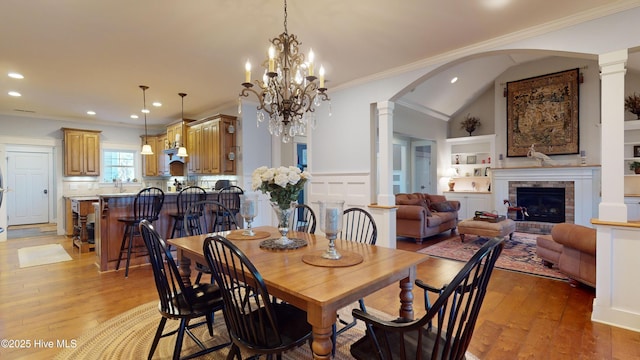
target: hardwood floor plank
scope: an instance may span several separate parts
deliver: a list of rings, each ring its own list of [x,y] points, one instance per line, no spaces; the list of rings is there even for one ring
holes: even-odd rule
[[[137,306],[157,299],[151,268],[147,266],[131,268],[129,278],[125,280],[123,271],[99,273],[95,263],[95,255],[91,253],[79,254],[73,247],[70,239],[62,236],[15,239],[0,243],[0,332],[1,338],[16,339],[72,340],[100,323]],[[469,349],[481,359],[501,360],[524,359],[640,359],[640,333],[591,322],[592,305],[595,291],[587,287],[572,287],[565,282],[496,269],[489,284],[487,293]],[[72,257],[72,261],[21,269],[17,257],[18,248],[59,242]],[[418,277],[436,287],[446,283],[462,268],[464,263],[436,258],[431,258],[418,267]],[[365,298],[366,306],[393,313],[398,309],[399,285],[392,285]],[[0,349],[0,359],[51,359],[60,349],[26,349]],[[448,238],[447,233],[418,245],[411,241],[398,240],[398,248],[415,251]],[[422,292],[414,289],[414,310],[417,318],[425,313]]]

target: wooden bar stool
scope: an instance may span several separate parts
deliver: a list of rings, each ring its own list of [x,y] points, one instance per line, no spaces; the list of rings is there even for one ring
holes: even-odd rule
[[[124,223],[125,227],[122,240],[119,257],[116,266],[116,270],[119,270],[120,263],[125,253],[126,257],[125,277],[128,277],[128,272],[132,253],[147,253],[145,245],[135,247],[135,251],[133,245],[135,236],[140,236],[139,229],[139,224],[143,219],[152,222],[158,219],[160,211],[164,202],[164,193],[161,189],[154,187],[150,187],[141,190],[136,196],[133,205],[133,215],[117,219],[118,221]]]
[[[206,200],[207,194],[203,188],[196,186],[191,186],[179,191],[176,202],[177,208],[176,212],[168,214],[173,218],[173,224],[170,238],[174,238],[177,230],[179,238],[185,236],[184,226],[184,215],[191,206],[193,204],[197,202]]]

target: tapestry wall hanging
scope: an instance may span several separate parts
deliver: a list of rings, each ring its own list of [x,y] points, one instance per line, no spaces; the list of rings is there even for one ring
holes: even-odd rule
[[[507,157],[525,157],[531,145],[535,143],[535,149],[547,155],[574,154],[579,153],[579,68],[511,82],[507,82]]]

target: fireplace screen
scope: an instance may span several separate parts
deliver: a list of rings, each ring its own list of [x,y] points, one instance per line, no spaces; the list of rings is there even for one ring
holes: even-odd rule
[[[565,222],[565,188],[533,187],[518,187],[516,190],[517,205],[526,209],[524,220],[531,221],[557,223]]]

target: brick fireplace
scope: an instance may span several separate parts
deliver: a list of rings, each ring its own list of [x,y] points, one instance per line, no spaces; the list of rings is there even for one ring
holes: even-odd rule
[[[564,189],[564,210],[565,222],[591,226],[590,219],[597,217],[600,198],[600,167],[594,166],[556,166],[548,167],[493,168],[493,191],[495,208],[501,214],[506,214],[506,207],[502,201],[508,200],[515,205],[519,205],[516,193],[518,187],[539,188],[543,187]],[[526,221],[517,221],[517,231],[522,231],[534,233],[548,233],[555,223],[551,222]]]
[[[554,224],[560,222],[575,223],[575,185],[573,181],[508,181],[509,193],[509,201],[514,205],[527,207],[529,215],[521,222],[517,222],[517,231],[533,233],[549,233]],[[524,202],[522,195],[518,197],[518,190],[522,191],[527,189],[534,189],[538,190],[553,189],[561,190],[563,207],[561,211],[556,211],[562,214],[561,220],[551,219],[545,219],[545,210],[536,211],[534,204]],[[537,212],[542,213],[541,215],[535,216]],[[544,195],[539,195],[540,198]],[[553,209],[553,206],[548,207]]]

